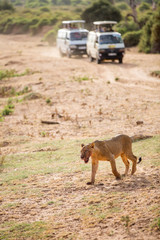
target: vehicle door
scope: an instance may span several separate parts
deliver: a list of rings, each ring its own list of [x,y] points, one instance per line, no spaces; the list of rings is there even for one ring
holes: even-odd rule
[[[98,49],[98,37],[95,33],[93,36],[92,43],[92,57],[95,58],[96,58]]]
[[[63,31],[62,36],[61,48],[63,53],[66,54],[66,43],[67,39],[66,41],[67,33],[66,31]]]

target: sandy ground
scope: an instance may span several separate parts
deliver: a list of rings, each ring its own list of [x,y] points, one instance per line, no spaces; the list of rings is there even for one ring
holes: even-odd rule
[[[32,93],[40,94],[37,99],[15,103],[15,109],[13,114],[5,118],[4,122],[0,122],[0,138],[1,150],[3,154],[14,153],[23,151],[23,144],[20,150],[17,143],[29,138],[31,142],[43,141],[47,139],[80,139],[92,137],[98,139],[123,133],[127,134],[131,136],[139,134],[148,135],[155,135],[160,134],[160,126],[159,122],[160,110],[160,80],[150,75],[152,71],[159,70],[160,64],[160,55],[138,53],[136,49],[130,49],[126,50],[123,64],[107,61],[99,65],[94,62],[90,64],[86,56],[82,58],[73,57],[69,60],[67,57],[61,58],[56,47],[49,47],[46,43],[42,42],[40,37],[34,37],[19,35],[12,35],[8,36],[0,35],[0,68],[9,70],[14,69],[19,73],[23,73],[28,69],[31,74],[8,79],[0,80],[0,88],[5,87],[8,89],[14,88],[16,92],[28,87]],[[72,186],[64,190],[66,197],[57,208],[48,207],[43,209],[39,206],[43,205],[44,198],[40,198],[34,199],[34,207],[32,202],[27,202],[25,206],[28,205],[27,212],[23,212],[23,207],[24,201],[15,213],[18,219],[23,218],[34,221],[36,216],[36,220],[45,220],[49,218],[51,209],[55,211],[57,215],[56,224],[61,224],[60,227],[55,228],[55,235],[53,234],[49,239],[77,239],[69,237],[72,233],[79,232],[79,239],[118,239],[135,239],[139,240],[144,239],[158,239],[158,232],[151,233],[147,231],[147,225],[150,219],[149,212],[142,213],[154,200],[158,203],[157,196],[158,176],[157,169],[152,168],[142,180],[140,173],[137,178],[127,179],[125,183],[111,182],[107,179],[103,186],[92,187],[81,185],[79,179],[83,179],[83,173],[77,173],[74,177],[66,175],[64,181],[70,181]],[[94,198],[88,201],[92,205],[96,204],[96,200],[100,194],[102,200],[104,201],[104,196],[112,190],[125,193],[128,186],[130,189],[127,205],[123,202],[124,212],[124,216],[127,211],[130,203],[141,213],[142,218],[137,219],[136,212],[134,221],[140,223],[130,230],[126,230],[115,212],[114,222],[111,220],[107,226],[104,220],[84,229],[85,221],[81,222],[77,216],[77,212],[73,209],[79,207],[79,199],[81,199],[81,206],[85,208],[86,204],[85,199],[90,195]],[[49,176],[49,177],[42,176],[43,180],[35,177],[33,181],[44,192],[45,198],[49,198],[54,191],[54,197],[60,199],[61,192],[63,187],[60,177]],[[142,209],[133,199],[135,195],[139,197],[139,205],[144,195],[147,199]],[[0,95],[0,108],[3,109],[7,102],[8,98]],[[14,210],[3,217],[3,221],[9,220],[9,216],[14,214]],[[49,125],[40,123],[42,120],[55,122],[56,124]],[[39,216],[29,213],[32,204],[32,212],[41,212]],[[73,214],[64,215],[65,210],[69,211],[67,205]],[[51,185],[50,192],[45,192],[46,186]],[[151,173],[153,176],[151,182],[146,181],[146,177],[151,178]],[[64,236],[61,235],[64,229],[69,232]],[[21,100],[24,96],[19,95],[16,99]],[[64,217],[64,221],[59,217],[58,219],[58,213]],[[24,199],[23,192],[20,198]],[[110,204],[108,198],[106,204]],[[32,180],[23,180],[30,181],[32,186]],[[49,99],[50,103],[45,102]]]
[[[17,92],[27,86],[35,93],[40,93],[43,97],[28,103],[17,104],[13,115],[9,117],[1,126],[0,137],[4,137],[8,135],[29,136],[36,138],[41,136],[41,132],[45,132],[49,136],[53,138],[96,137],[125,133],[131,136],[135,134],[149,134],[154,135],[160,133],[159,121],[160,111],[159,103],[160,97],[160,82],[158,78],[150,76],[151,71],[158,70],[160,65],[160,55],[152,55],[140,54],[133,50],[127,51],[124,58],[124,64],[106,62],[99,65],[95,63],[89,63],[87,57],[81,58],[73,58],[69,59],[60,57],[56,47],[49,47],[42,42],[40,38],[33,38],[26,36],[0,36],[0,67],[3,69],[15,69],[19,73],[23,73],[27,69],[34,72],[33,74],[0,81],[1,87],[7,86],[15,89]],[[50,126],[41,124],[41,120],[54,120],[60,124]],[[6,103],[6,99],[1,98],[1,107]],[[46,99],[51,99],[51,105],[46,105]],[[143,124],[137,125],[136,121],[143,121]],[[89,81],[79,81],[85,77]]]

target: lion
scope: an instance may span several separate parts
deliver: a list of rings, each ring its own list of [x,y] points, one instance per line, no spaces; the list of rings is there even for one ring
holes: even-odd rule
[[[131,175],[135,174],[136,168],[136,164],[141,162],[142,158],[140,157],[138,162],[137,163],[137,158],[134,154],[133,156],[132,147],[132,140],[129,136],[125,135],[119,135],[109,140],[107,140],[101,141],[97,140],[87,145],[82,144],[81,147],[82,147],[81,152],[81,159],[86,163],[88,163],[90,156],[92,160],[92,165],[91,182],[86,183],[89,184],[94,184],[95,180],[95,176],[98,168],[99,161],[109,161],[111,165],[112,173],[115,175],[116,179],[121,179],[121,174],[117,171],[115,159],[120,156],[121,156],[122,160],[125,165],[125,171],[124,175],[125,177],[128,173],[129,167],[129,163],[128,159],[132,161],[132,168]]]

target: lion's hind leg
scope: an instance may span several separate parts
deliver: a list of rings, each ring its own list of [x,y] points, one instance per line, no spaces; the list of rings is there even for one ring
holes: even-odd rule
[[[116,159],[112,156],[111,155],[109,159],[111,166],[113,175],[114,174],[116,178],[117,179],[121,179],[121,176],[117,170],[115,160]]]
[[[130,164],[125,154],[121,154],[121,156],[122,160],[125,165],[125,171],[124,176],[127,176],[129,170],[129,166]]]
[[[136,170],[137,158],[135,155],[134,156],[132,152],[129,153],[126,153],[126,157],[130,160],[132,161],[132,168],[131,175],[133,175],[134,174]]]

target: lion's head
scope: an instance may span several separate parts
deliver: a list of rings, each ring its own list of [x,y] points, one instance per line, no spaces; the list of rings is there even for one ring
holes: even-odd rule
[[[84,160],[85,163],[88,163],[90,157],[92,153],[93,145],[94,144],[90,144],[86,145],[82,144],[81,147],[82,147],[81,152],[81,159]]]

